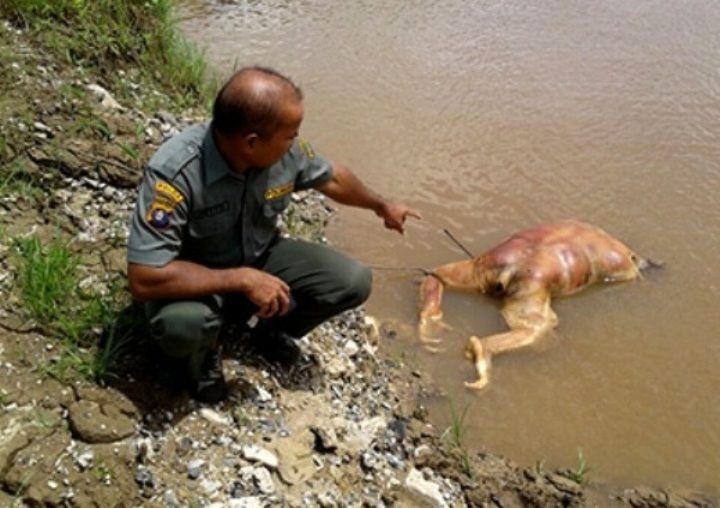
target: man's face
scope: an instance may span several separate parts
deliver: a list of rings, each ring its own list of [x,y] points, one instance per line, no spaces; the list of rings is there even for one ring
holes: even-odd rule
[[[253,165],[262,168],[268,167],[279,161],[289,150],[298,134],[299,129],[303,118],[303,107],[301,103],[288,100],[282,107],[281,113],[282,119],[281,126],[273,133],[269,136],[257,138],[255,147],[253,149]]]

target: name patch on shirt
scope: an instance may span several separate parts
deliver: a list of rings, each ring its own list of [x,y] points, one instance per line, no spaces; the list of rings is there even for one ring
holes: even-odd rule
[[[224,201],[224,202],[204,208],[200,210],[194,214],[194,218],[201,219],[215,216],[229,210],[229,201]]]
[[[270,201],[281,197],[291,192],[294,188],[294,182],[289,183],[281,186],[270,188],[265,191],[264,197],[266,201]]]

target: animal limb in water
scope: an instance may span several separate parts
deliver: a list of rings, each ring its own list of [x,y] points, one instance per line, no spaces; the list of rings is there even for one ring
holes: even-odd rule
[[[434,269],[421,281],[418,330],[421,342],[437,344],[437,340],[428,337],[430,327],[442,321],[441,305],[444,288],[465,291],[476,291],[502,300],[502,314],[510,330],[481,338],[472,335],[466,345],[466,356],[475,364],[478,380],[466,384],[469,388],[480,389],[485,387],[490,379],[491,359],[493,355],[528,346],[547,334],[557,325],[558,319],[550,305],[552,297],[574,294],[596,283],[629,281],[638,278],[642,269],[661,264],[641,258],[626,246],[599,228],[580,222],[571,220],[539,226],[519,232],[473,259],[446,264]]]

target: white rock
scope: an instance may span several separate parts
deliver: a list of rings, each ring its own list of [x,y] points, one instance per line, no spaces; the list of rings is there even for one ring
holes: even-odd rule
[[[353,340],[348,340],[345,344],[343,348],[343,351],[350,357],[354,357],[358,353],[360,349],[357,343]]]
[[[270,472],[264,468],[260,467],[253,470],[253,478],[257,487],[261,493],[267,494],[271,494],[275,492],[275,487]]]
[[[34,121],[33,126],[35,130],[47,133],[52,133],[52,129],[46,125],[40,122],[35,122]]]
[[[227,506],[229,508],[263,508],[264,504],[261,497],[257,496],[247,497],[231,499],[228,501]]]
[[[354,364],[346,359],[339,357],[335,357],[324,365],[324,369],[325,371],[331,379],[336,379],[346,375],[350,375],[354,372],[356,368]]]
[[[119,110],[123,109],[121,105],[117,102],[107,90],[99,85],[95,84],[87,84],[87,89],[94,93],[100,101],[101,106],[107,109],[115,110]]]
[[[146,460],[152,460],[155,454],[152,441],[149,437],[142,437],[144,438],[139,438],[134,442],[134,446],[136,459],[143,463]]]
[[[267,402],[269,401],[273,398],[271,394],[266,390],[260,386],[256,386],[257,393],[256,400],[260,402]]]
[[[425,479],[420,471],[414,468],[409,473],[405,481],[405,487],[413,493],[429,500],[437,507],[446,507],[448,506],[443,497],[439,486],[433,482],[426,480]]]
[[[413,457],[416,459],[431,452],[432,451],[430,447],[428,445],[422,444],[414,449],[413,452]]]
[[[207,496],[211,497],[220,490],[222,486],[221,482],[207,479],[202,479],[200,482],[200,487],[204,492]]]
[[[206,420],[212,423],[220,425],[226,426],[230,425],[231,421],[229,418],[211,409],[207,408],[202,408],[199,412],[200,416]]]
[[[259,462],[271,468],[277,468],[278,464],[278,460],[277,456],[268,450],[255,445],[248,445],[242,448],[242,454],[244,459],[254,462]]]
[[[94,459],[94,454],[92,450],[87,449],[78,455],[76,461],[77,464],[83,471],[87,469],[91,466]]]
[[[369,447],[377,434],[384,430],[387,425],[386,421],[383,417],[379,416],[362,422],[360,425],[347,421],[345,429],[345,436],[343,444],[346,449],[352,453],[359,453]],[[337,432],[339,435],[343,432]]]

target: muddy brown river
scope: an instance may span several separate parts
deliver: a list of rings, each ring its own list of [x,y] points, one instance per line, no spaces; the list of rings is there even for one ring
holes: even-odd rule
[[[301,134],[318,152],[348,165],[376,190],[410,203],[422,211],[426,220],[410,224],[404,238],[384,230],[372,214],[343,208],[328,232],[332,243],[364,262],[396,266],[431,266],[463,258],[464,254],[440,232],[447,227],[467,248],[479,253],[521,228],[556,219],[577,218],[599,225],[640,253],[666,262],[665,268],[638,282],[594,289],[554,303],[560,322],[555,335],[540,347],[496,358],[491,386],[481,394],[465,391],[461,381],[473,379],[473,367],[462,357],[462,345],[469,334],[485,335],[505,329],[495,303],[478,295],[448,293],[445,305],[446,321],[454,327],[446,334],[443,353],[431,354],[419,347],[410,331],[415,323],[416,288],[410,275],[377,271],[369,312],[397,324],[398,336],[386,342],[386,349],[434,378],[448,395],[426,401],[437,425],[450,423],[449,399],[459,408],[468,407],[466,437],[469,447],[484,447],[528,466],[542,460],[546,468],[576,464],[579,449],[595,477],[621,485],[686,486],[718,493],[720,473],[720,153],[720,3],[708,1],[578,2],[521,0],[469,2],[465,0],[395,2],[371,0],[349,2],[260,0],[229,2],[185,0],[178,12],[184,32],[206,49],[210,62],[226,76],[234,66],[257,64],[273,66],[294,78],[306,92],[306,117]]]

